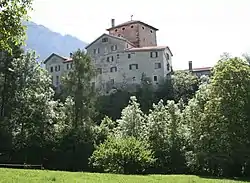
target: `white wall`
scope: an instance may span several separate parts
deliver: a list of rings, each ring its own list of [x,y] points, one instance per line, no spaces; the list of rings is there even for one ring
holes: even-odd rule
[[[64,63],[64,59],[62,59],[62,58],[55,55],[51,57],[50,60],[47,61],[46,65],[46,69],[53,78],[52,84],[56,87],[58,86],[56,81],[57,75],[59,78],[59,86],[61,83],[61,79],[63,75],[71,70],[71,64],[73,62],[70,62]],[[58,69],[58,66],[60,66],[60,70],[55,71],[56,65]],[[67,64],[69,64],[70,68],[70,69],[67,69]],[[51,67],[53,67],[53,72],[51,72]]]
[[[167,68],[167,64],[168,62],[166,59],[164,55],[165,50],[158,50],[158,57],[156,58],[151,58],[150,56],[150,52],[152,51],[141,51],[133,52],[125,51],[115,54],[119,54],[119,59],[115,58],[113,62],[106,62],[106,58],[102,58],[104,61],[102,65],[103,73],[98,75],[96,81],[98,86],[100,81],[105,82],[107,82],[114,78],[115,83],[120,83],[124,82],[124,78],[126,83],[133,84],[140,84],[141,82],[141,78],[143,73],[148,77],[150,77],[153,82],[153,84],[157,84],[160,80],[166,76],[166,74],[170,72],[170,69],[168,72]],[[132,70],[128,69],[130,64],[138,64],[138,69]],[[110,72],[110,67],[117,67],[117,72]],[[155,63],[161,63],[161,68],[156,69],[155,67]],[[105,57],[109,57],[113,55],[115,56],[114,54],[110,54],[105,56]],[[154,76],[157,76],[157,81],[154,81]],[[128,58],[128,54],[130,54],[132,58]],[[97,67],[101,67],[100,63]],[[171,55],[170,58],[171,60]]]

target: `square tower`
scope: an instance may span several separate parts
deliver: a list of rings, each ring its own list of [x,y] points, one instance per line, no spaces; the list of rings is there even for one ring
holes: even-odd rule
[[[158,29],[154,27],[143,22],[137,20],[133,20],[117,25],[115,25],[115,21],[113,18],[111,21],[111,28],[108,28],[107,31],[109,31],[109,34],[115,36],[122,37],[133,43],[135,47],[142,47],[153,46],[157,46],[157,42],[156,31],[158,31]]]

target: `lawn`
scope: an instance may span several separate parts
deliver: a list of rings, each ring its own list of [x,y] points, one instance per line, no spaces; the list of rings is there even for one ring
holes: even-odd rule
[[[107,174],[85,173],[77,173],[57,171],[35,170],[0,169],[0,183],[44,183],[48,182],[65,183],[243,183],[243,181],[238,181],[218,179],[209,179],[201,178],[196,176],[182,175],[152,175],[144,176],[122,175]]]

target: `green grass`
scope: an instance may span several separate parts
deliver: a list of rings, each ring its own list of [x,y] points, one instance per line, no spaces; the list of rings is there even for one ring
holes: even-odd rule
[[[52,183],[56,182],[57,183],[243,183],[243,181],[237,181],[222,179],[209,179],[201,178],[197,176],[181,175],[151,175],[145,176],[123,175],[106,174],[88,173],[82,173],[55,171],[38,170],[4,169],[0,169],[0,183],[48,183],[46,182]]]

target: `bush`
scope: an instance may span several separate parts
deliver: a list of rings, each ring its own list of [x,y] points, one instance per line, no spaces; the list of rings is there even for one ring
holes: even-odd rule
[[[104,143],[99,145],[95,151],[90,159],[90,164],[97,170],[111,173],[134,174],[140,174],[145,172],[149,166],[151,166],[155,161],[152,153],[147,143],[137,140],[133,137],[123,138],[125,139],[114,137],[109,137]]]

